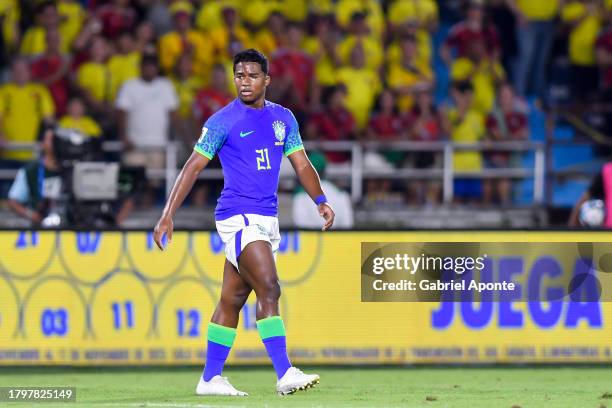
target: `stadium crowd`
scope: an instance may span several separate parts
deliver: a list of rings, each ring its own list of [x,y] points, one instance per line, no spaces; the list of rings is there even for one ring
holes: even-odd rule
[[[522,141],[529,139],[527,97],[546,98],[546,71],[555,37],[562,33],[567,36],[567,54],[571,64],[572,94],[577,102],[590,100],[600,86],[605,100],[612,97],[612,0],[477,0],[459,1],[409,0],[216,0],[83,0],[33,1],[1,0],[0,4],[2,85],[0,89],[0,149],[10,143],[36,142],[43,124],[56,123],[62,127],[76,129],[90,137],[122,141],[121,160],[127,164],[161,170],[165,165],[164,151],[170,137],[182,142],[184,158],[191,150],[203,121],[234,98],[231,57],[239,50],[256,47],[269,57],[272,80],[267,97],[292,109],[298,119],[304,140],[344,141],[432,141],[451,140],[459,143]],[[440,181],[395,181],[370,178],[365,186],[365,204],[435,204],[441,201]],[[458,202],[511,204],[512,186],[507,179],[485,180],[458,177],[453,188]],[[366,165],[382,168],[440,168],[441,156],[435,152],[366,152]],[[463,172],[479,172],[484,168],[506,168],[517,164],[518,154],[501,151],[462,151],[454,153],[454,169]],[[3,168],[16,168],[34,157],[31,150],[3,149],[1,155]],[[450,78],[445,101],[439,99],[436,61],[445,66]],[[351,156],[343,152],[326,152],[328,170],[346,165]],[[207,199],[206,187],[197,188],[191,202],[201,206]],[[434,37],[442,35],[440,47],[434,46]],[[448,30],[440,31],[442,13]]]

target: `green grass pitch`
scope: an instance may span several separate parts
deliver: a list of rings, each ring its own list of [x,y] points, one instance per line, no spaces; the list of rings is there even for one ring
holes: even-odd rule
[[[479,407],[494,408],[570,407],[575,408],[612,408],[612,368],[608,366],[572,367],[549,366],[545,367],[499,367],[469,367],[434,368],[430,367],[403,368],[397,367],[385,368],[309,367],[304,371],[320,373],[322,382],[317,388],[287,396],[277,396],[274,389],[276,379],[271,367],[253,368],[229,367],[224,372],[236,387],[249,393],[250,397],[198,397],[193,393],[201,370],[196,368],[166,368],[162,367],[144,368],[0,368],[0,386],[77,386],[77,403],[12,403],[0,402],[0,406],[17,407],[134,407],[178,408],[239,407],[382,407],[475,408]]]

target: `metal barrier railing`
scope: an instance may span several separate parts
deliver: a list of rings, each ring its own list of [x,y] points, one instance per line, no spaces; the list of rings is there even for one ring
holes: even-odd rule
[[[393,142],[309,141],[304,143],[307,150],[314,149],[325,152],[350,152],[350,166],[344,170],[339,170],[334,177],[350,180],[352,202],[358,202],[362,197],[363,180],[369,178],[381,178],[411,180],[424,179],[438,179],[442,181],[443,202],[447,204],[453,202],[453,182],[456,177],[486,179],[494,178],[533,179],[533,204],[543,204],[545,195],[546,151],[544,143],[528,142],[485,142],[473,144],[461,144],[449,142],[417,142],[407,141]],[[453,156],[456,151],[481,151],[534,152],[535,156],[533,168],[515,168],[483,169],[479,172],[456,172],[453,167]],[[428,152],[442,154],[442,168],[420,169],[404,168],[396,169],[391,173],[374,169],[364,169],[364,155],[366,151]],[[170,142],[165,147],[167,161],[165,169],[147,169],[147,178],[155,180],[165,180],[165,188],[168,195],[178,174],[178,142]],[[209,169],[201,173],[200,178],[212,180],[223,180],[222,169]],[[3,148],[7,150],[38,150],[37,144],[12,143]],[[122,142],[103,142],[103,149],[108,152],[121,152]],[[14,178],[17,170],[0,169],[0,179],[9,179]]]

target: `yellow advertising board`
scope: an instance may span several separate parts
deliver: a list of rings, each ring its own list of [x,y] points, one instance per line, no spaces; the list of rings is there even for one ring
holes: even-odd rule
[[[223,245],[216,232],[176,232],[167,251],[158,251],[149,232],[1,231],[0,236],[0,365],[33,364],[113,365],[130,364],[196,364],[204,362],[206,327],[219,296],[224,258]],[[533,302],[471,303],[361,302],[361,242],[524,242],[526,252],[530,242],[586,242],[612,242],[611,233],[511,232],[321,232],[284,231],[277,263],[282,286],[281,311],[286,327],[290,356],[295,363],[339,364],[502,362],[612,362],[612,304],[604,302],[545,302],[534,307]],[[228,362],[236,365],[269,362],[255,326],[255,297],[253,293],[241,313],[237,338]],[[530,253],[518,274],[527,274],[538,257]],[[574,267],[565,259],[558,260],[562,268]]]

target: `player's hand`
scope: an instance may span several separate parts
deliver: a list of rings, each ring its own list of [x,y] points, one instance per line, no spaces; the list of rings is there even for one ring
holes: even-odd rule
[[[171,243],[173,230],[173,222],[171,218],[172,217],[162,216],[156,225],[154,229],[154,241],[160,250],[164,251],[163,238],[166,234],[168,246]]]
[[[335,214],[331,206],[327,203],[322,203],[318,205],[318,208],[320,216],[324,218],[325,222],[322,228],[322,231],[325,231],[331,228],[333,224],[335,216]]]

